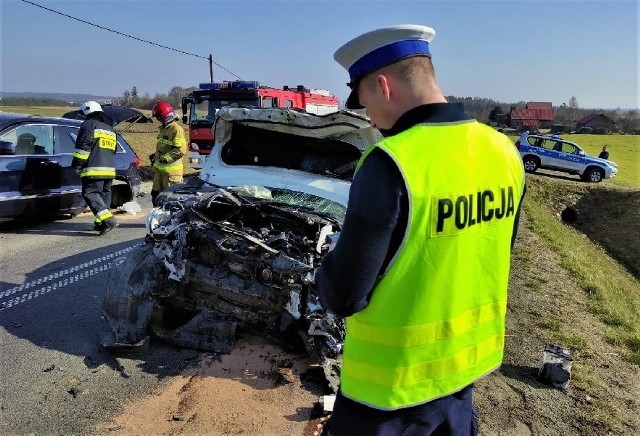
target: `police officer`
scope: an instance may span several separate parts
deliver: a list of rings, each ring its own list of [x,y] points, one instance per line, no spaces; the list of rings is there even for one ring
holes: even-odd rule
[[[176,183],[183,183],[183,165],[182,158],[187,152],[184,130],[178,122],[178,118],[170,104],[164,101],[159,101],[152,107],[152,114],[161,124],[157,139],[156,152],[150,156],[155,171],[151,194],[153,204],[155,207],[157,197],[161,191]]]
[[[114,160],[117,144],[116,134],[111,125],[111,121],[104,113],[100,104],[94,101],[87,101],[80,106],[80,110],[85,114],[85,119],[80,128],[76,141],[72,165],[81,177],[82,183],[82,194],[87,204],[95,216],[94,229],[103,234],[118,226],[118,222],[109,210],[111,202],[111,190],[112,182],[115,177],[115,164]]]
[[[609,152],[607,151],[607,147],[608,146],[604,145],[601,152],[600,153],[598,157],[602,159],[608,159],[609,157]]]
[[[403,25],[376,30],[357,37],[338,49],[333,57],[349,72],[351,92],[345,106],[351,109],[366,108],[372,125],[378,128],[385,138],[365,151],[357,166],[340,239],[317,271],[316,284],[323,305],[347,321],[340,386],[331,416],[323,431],[325,435],[414,434],[476,434],[472,397],[473,382],[500,366],[503,354],[507,292],[511,248],[515,235],[524,187],[524,171],[517,151],[507,137],[465,115],[462,104],[448,104],[436,81],[429,48],[436,31],[421,25]]]

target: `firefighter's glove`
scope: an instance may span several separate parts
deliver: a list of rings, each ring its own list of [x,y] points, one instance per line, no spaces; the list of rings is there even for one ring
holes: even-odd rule
[[[158,157],[160,163],[168,163],[172,162],[172,159],[170,155],[168,154],[163,154]]]

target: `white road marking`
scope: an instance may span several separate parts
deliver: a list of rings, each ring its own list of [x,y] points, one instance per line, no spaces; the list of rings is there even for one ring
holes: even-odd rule
[[[8,290],[0,292],[0,299],[27,290],[28,292],[1,302],[3,308],[9,308],[46,294],[52,291],[60,289],[101,272],[109,270],[112,264],[112,260],[130,251],[141,244],[134,245],[74,266],[55,272],[51,274],[12,288]]]

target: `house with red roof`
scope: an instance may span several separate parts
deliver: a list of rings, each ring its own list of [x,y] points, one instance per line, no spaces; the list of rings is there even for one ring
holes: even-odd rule
[[[553,123],[554,115],[553,107],[551,102],[527,102],[525,108],[518,108],[512,107],[510,113],[510,126],[514,128],[527,127],[532,130],[536,130],[540,128],[550,128]]]

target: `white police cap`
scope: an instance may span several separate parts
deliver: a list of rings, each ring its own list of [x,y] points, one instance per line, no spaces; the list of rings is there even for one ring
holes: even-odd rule
[[[383,28],[368,32],[357,37],[346,43],[335,52],[334,59],[349,72],[350,78],[349,85],[352,89],[345,106],[350,109],[363,108],[359,103],[357,93],[357,83],[364,76],[382,67],[406,58],[416,56],[431,56],[429,49],[429,44],[435,36],[435,29],[426,26],[405,24]]]

